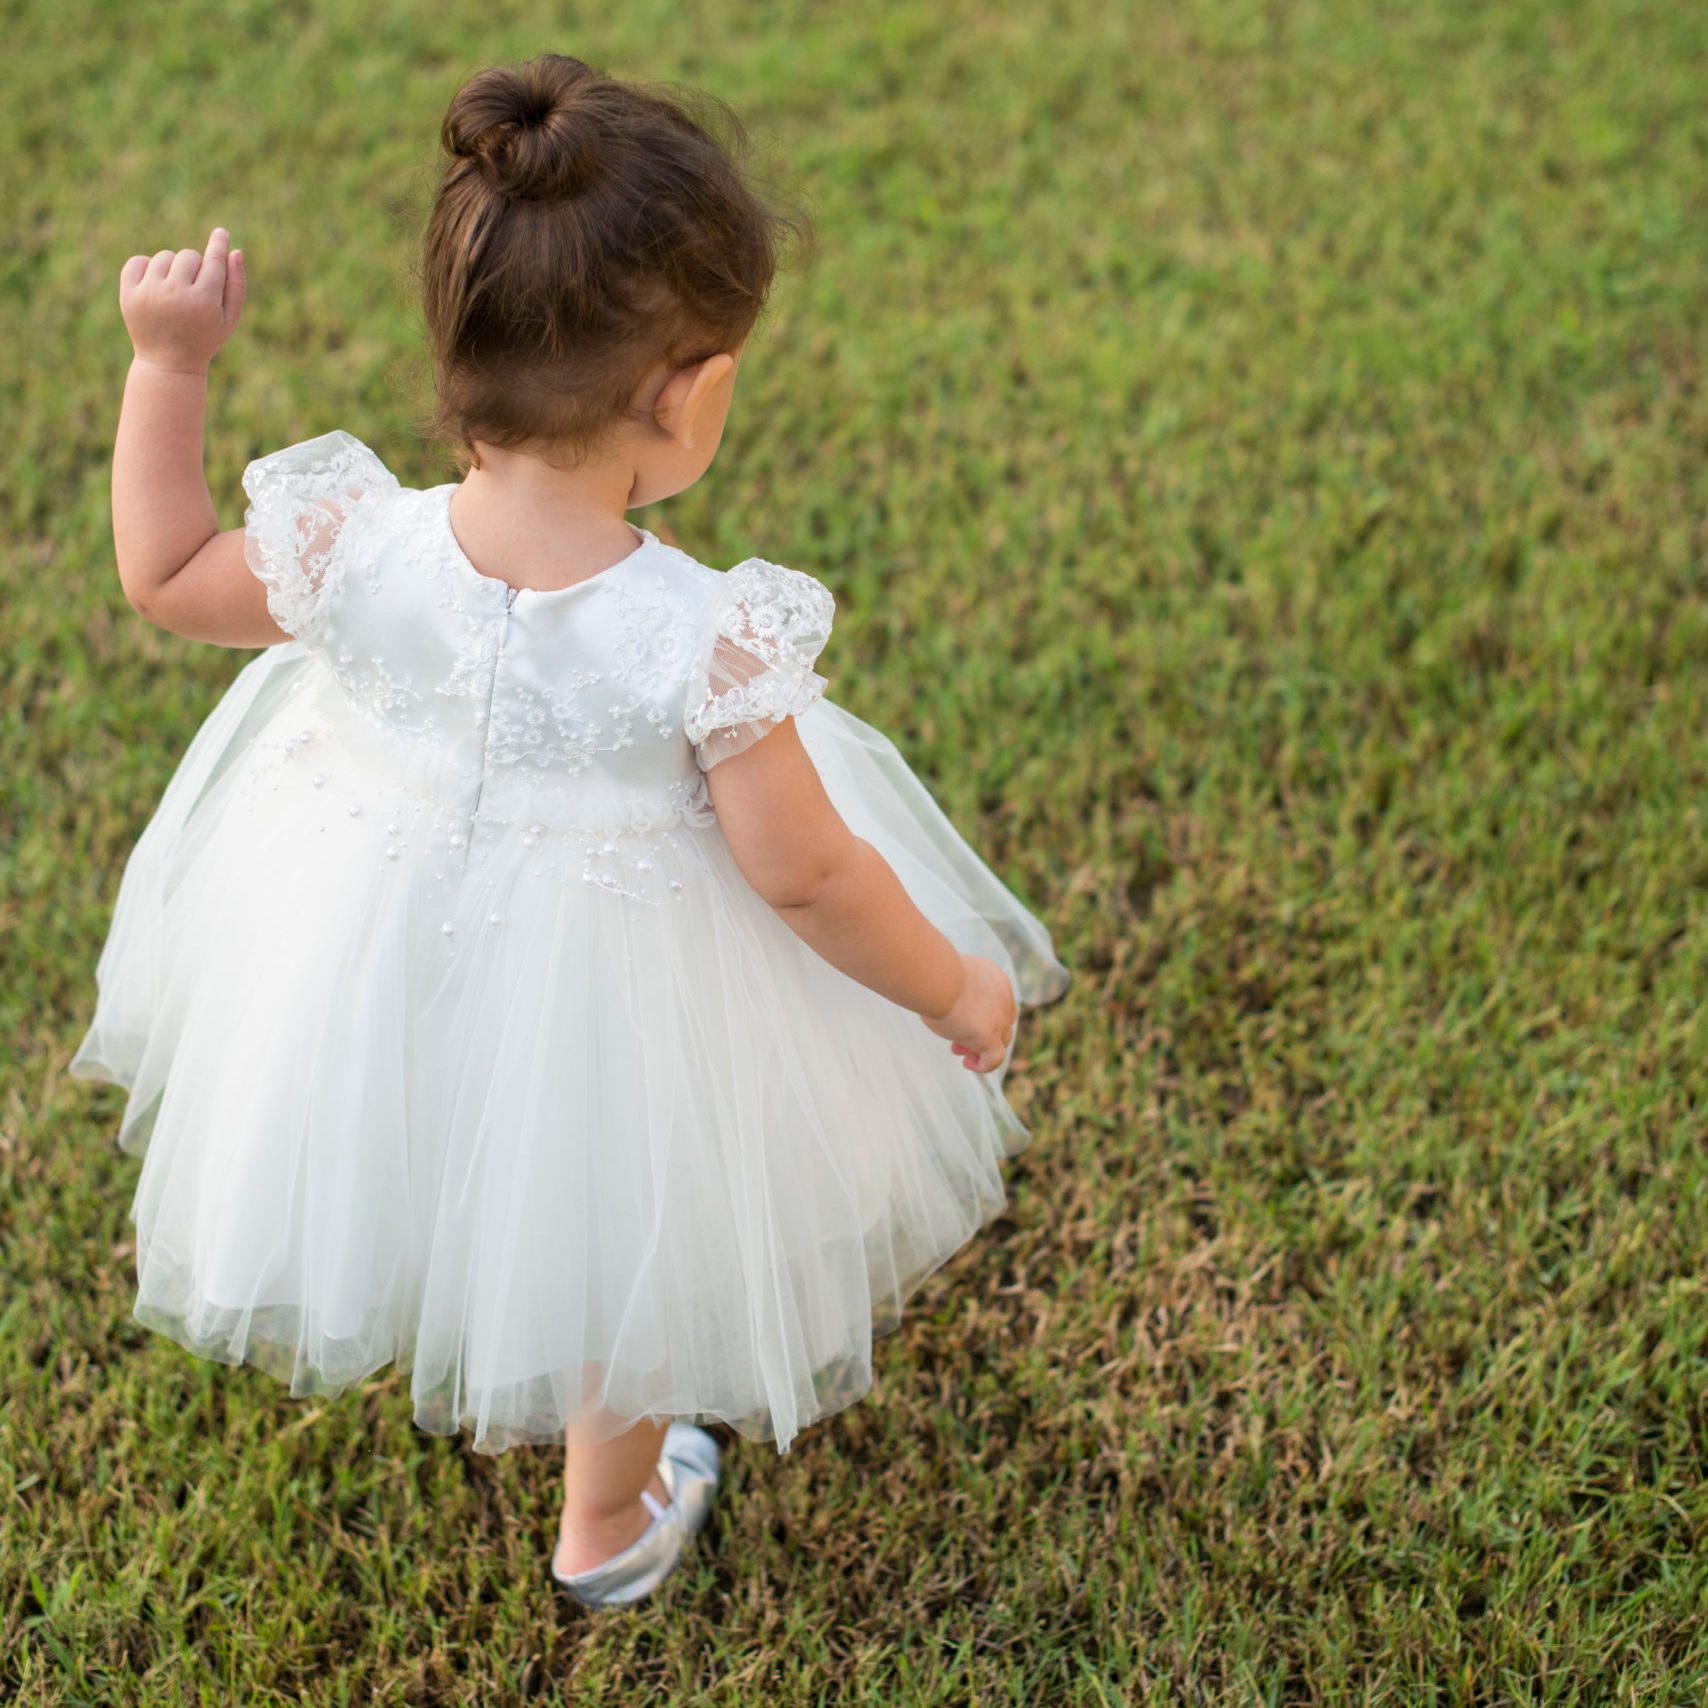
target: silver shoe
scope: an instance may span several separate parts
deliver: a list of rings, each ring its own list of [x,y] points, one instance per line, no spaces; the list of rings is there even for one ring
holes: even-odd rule
[[[687,1534],[692,1535],[704,1527],[719,1480],[720,1451],[716,1440],[705,1430],[683,1422],[672,1422],[667,1429],[660,1465],[660,1473],[681,1512]]]
[[[640,1495],[653,1520],[645,1532],[630,1546],[588,1571],[567,1576],[557,1573],[554,1563],[548,1567],[553,1581],[581,1605],[596,1609],[630,1604],[653,1592],[677,1564],[689,1538],[705,1524],[718,1478],[719,1451],[715,1440],[706,1432],[686,1423],[670,1424],[657,1469],[671,1497],[667,1505],[659,1502],[644,1488]]]

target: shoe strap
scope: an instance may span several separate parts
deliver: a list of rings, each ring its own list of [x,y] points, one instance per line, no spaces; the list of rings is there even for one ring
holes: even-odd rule
[[[642,1488],[641,1499],[654,1520],[664,1517],[667,1507],[650,1494],[650,1490]]]

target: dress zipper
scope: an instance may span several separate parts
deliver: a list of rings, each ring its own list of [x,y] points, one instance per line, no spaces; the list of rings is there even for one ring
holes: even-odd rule
[[[481,771],[475,796],[470,808],[471,832],[473,828],[472,821],[477,814],[488,768],[492,737],[492,717],[498,673],[512,609],[519,591],[516,587],[506,585],[504,619],[495,648],[486,710]]]

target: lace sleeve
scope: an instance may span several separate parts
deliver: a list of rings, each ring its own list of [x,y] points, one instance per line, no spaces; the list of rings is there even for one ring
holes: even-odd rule
[[[727,571],[709,607],[700,665],[690,685],[683,726],[702,770],[745,750],[786,718],[803,712],[823,694],[827,681],[811,668],[830,635],[835,603],[828,589],[808,574],[751,558]]]
[[[332,588],[334,548],[346,519],[363,500],[375,492],[397,488],[397,481],[368,447],[348,433],[336,431],[296,444],[249,463],[241,480],[249,502],[245,515],[245,560],[265,587],[268,611],[282,629],[312,646],[322,635]]]

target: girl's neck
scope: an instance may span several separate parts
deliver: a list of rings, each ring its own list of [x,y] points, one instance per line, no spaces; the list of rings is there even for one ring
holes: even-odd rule
[[[452,498],[452,520],[461,548],[479,570],[515,585],[545,589],[567,585],[607,569],[636,549],[636,533],[624,518],[636,473],[624,458],[609,455],[567,468],[555,467],[536,455],[479,444],[480,467],[471,468]]]

